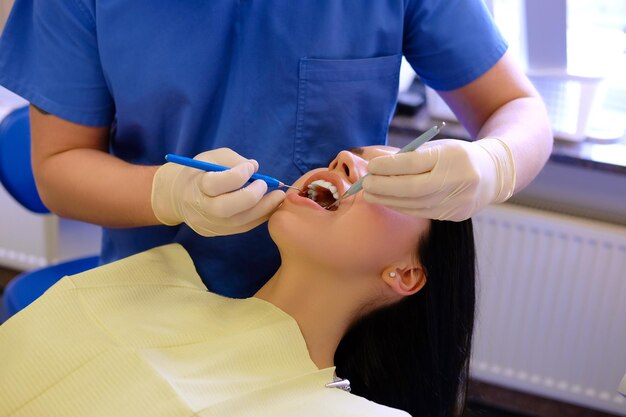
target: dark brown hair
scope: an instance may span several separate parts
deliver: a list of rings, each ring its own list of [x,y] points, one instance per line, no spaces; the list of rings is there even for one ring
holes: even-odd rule
[[[475,249],[472,223],[470,219],[462,222],[432,221],[429,230],[418,243],[417,255],[426,274],[427,282],[421,290],[397,303],[375,311],[362,318],[351,327],[338,346],[335,356],[338,377],[350,379],[353,393],[378,403],[403,410],[417,417],[456,417],[462,414],[465,401],[475,310]]]

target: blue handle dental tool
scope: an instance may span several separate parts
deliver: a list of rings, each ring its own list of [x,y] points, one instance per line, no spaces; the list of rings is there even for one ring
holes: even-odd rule
[[[220,165],[185,157],[172,154],[166,154],[165,160],[172,163],[211,172],[219,172],[231,169],[232,168]],[[267,183],[268,187],[271,187],[282,188],[280,187],[293,188],[301,192],[299,188],[287,185],[272,177],[257,173],[255,173],[250,177],[249,181],[257,180],[261,180]]]
[[[445,122],[442,122],[441,126],[434,126],[422,134],[400,149],[396,154],[411,152],[415,150],[438,134],[445,125]],[[350,186],[342,196],[327,208],[337,205],[344,199],[357,193],[362,190],[364,178],[370,174],[366,174]]]

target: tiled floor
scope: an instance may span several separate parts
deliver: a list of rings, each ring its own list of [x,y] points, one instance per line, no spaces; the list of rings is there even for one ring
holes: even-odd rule
[[[471,381],[468,394],[468,409],[463,417],[615,417],[614,415],[586,409],[552,400],[546,399],[475,381]],[[0,294],[10,279],[20,273],[17,271],[0,268]]]

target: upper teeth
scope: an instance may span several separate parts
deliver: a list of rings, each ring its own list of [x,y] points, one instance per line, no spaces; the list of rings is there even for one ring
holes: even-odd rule
[[[328,189],[336,200],[339,198],[339,194],[337,188],[331,183],[327,181],[323,180],[315,180],[308,185],[308,197],[314,200],[317,194],[316,188],[321,187]]]

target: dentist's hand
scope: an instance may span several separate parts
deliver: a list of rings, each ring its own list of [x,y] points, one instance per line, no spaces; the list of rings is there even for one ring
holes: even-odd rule
[[[371,160],[368,165],[369,176],[365,178],[363,185],[365,201],[381,204],[396,210],[416,217],[457,221],[465,220],[490,203],[497,203],[505,201],[512,195],[515,188],[515,171],[513,157],[509,148],[504,142],[496,138],[487,138],[472,142],[449,139],[437,140],[425,144],[414,152],[377,157]]]
[[[265,195],[268,186],[264,181],[258,180],[245,187],[241,188],[258,168],[258,162],[244,158],[227,147],[200,153],[195,159],[231,167],[230,170],[219,172],[207,172],[167,162],[157,170],[153,180],[151,200],[153,211],[159,221],[166,225],[173,226],[184,222],[196,232],[203,236],[229,235],[245,232],[265,222],[283,200],[286,193],[277,189]]]

